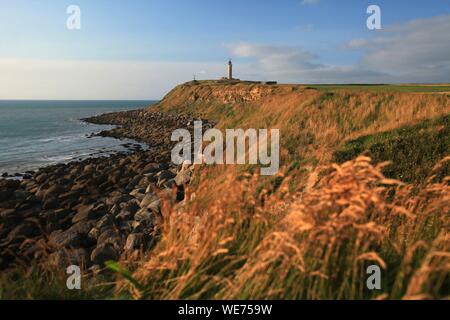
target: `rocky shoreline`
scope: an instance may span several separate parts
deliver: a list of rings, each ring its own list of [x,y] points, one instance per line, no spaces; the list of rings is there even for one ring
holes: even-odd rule
[[[46,167],[28,174],[21,179],[0,179],[0,271],[13,270],[18,267],[27,267],[35,265],[51,268],[63,268],[75,264],[92,271],[101,270],[107,260],[117,260],[127,255],[148,250],[158,241],[162,219],[161,211],[162,201],[180,202],[184,201],[184,187],[190,181],[193,167],[189,166],[175,166],[170,161],[170,153],[174,143],[169,140],[173,130],[181,128],[192,129],[193,119],[186,115],[155,112],[144,110],[135,110],[101,115],[82,120],[96,124],[111,124],[119,126],[109,131],[103,131],[97,135],[119,138],[129,138],[149,144],[149,150],[134,149],[131,153],[119,153],[106,157],[94,158]],[[210,122],[202,119],[206,129],[214,125]]]

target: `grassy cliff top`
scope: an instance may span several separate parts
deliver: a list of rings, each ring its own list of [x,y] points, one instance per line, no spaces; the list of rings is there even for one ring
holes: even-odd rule
[[[280,129],[281,164],[288,173],[292,189],[305,184],[311,171],[320,166],[329,164],[333,161],[354,158],[364,152],[372,150],[371,156],[377,161],[392,161],[396,163],[393,170],[383,172],[395,172],[389,176],[417,182],[423,181],[432,169],[438,158],[450,153],[448,139],[440,128],[449,124],[432,121],[450,115],[450,94],[422,92],[407,92],[413,88],[409,85],[368,85],[329,87],[323,86],[315,87],[291,84],[265,85],[251,82],[199,81],[176,86],[155,108],[155,110],[187,113],[196,117],[218,121],[216,128],[223,129],[231,128]],[[375,149],[371,143],[355,144],[350,142],[363,137],[373,137],[376,141],[383,132],[392,139],[383,139],[383,143]],[[421,123],[429,129],[426,134],[413,134],[416,129],[420,130]],[[428,86],[420,85],[423,90],[440,88],[447,90],[445,85]],[[424,143],[428,141],[427,148],[414,144],[415,138]],[[411,160],[405,159],[408,150],[417,153]],[[267,187],[267,179],[261,179],[260,189]],[[236,174],[253,168],[244,166],[239,168]],[[397,154],[394,149],[401,146],[405,152]],[[226,166],[225,172],[234,170]],[[415,170],[410,169],[414,161]],[[222,181],[218,178],[209,182]],[[393,88],[400,89],[394,93]],[[410,127],[414,129],[399,130]],[[399,140],[405,143],[394,143]],[[215,173],[220,176],[224,173]]]
[[[162,214],[164,222],[159,241],[148,256],[130,260],[123,258],[117,268],[120,279],[114,290],[98,292],[98,279],[82,293],[95,298],[204,299],[448,299],[450,211],[449,137],[450,95],[419,92],[407,86],[337,86],[267,85],[251,82],[198,81],[177,86],[159,104],[147,110],[180,112],[217,121],[217,129],[237,128],[280,129],[280,174],[262,178],[254,165],[201,165],[195,167],[192,181],[186,188],[186,199],[181,206],[172,207],[166,202]],[[30,277],[28,286],[18,288],[14,282],[2,291],[10,294],[22,290],[20,294],[29,297],[41,297],[52,288],[45,277]],[[382,286],[380,290],[367,290],[367,268],[370,264],[379,266],[382,273]],[[63,274],[62,293],[68,295]]]
[[[197,80],[184,83],[182,86],[208,86],[212,87],[227,86],[253,86],[264,85],[296,89],[302,88],[319,90],[322,91],[335,91],[342,90],[375,92],[399,92],[422,93],[446,93],[450,94],[450,84],[443,83],[437,84],[420,84],[416,83],[406,84],[306,84],[290,84],[286,83],[270,84],[264,84],[264,81],[236,80],[227,80]]]
[[[449,91],[447,86],[387,85],[347,86],[262,85],[251,83],[200,83],[194,85],[184,84],[172,90],[156,108],[163,111],[185,112],[199,117],[217,120],[217,128],[280,128],[281,173],[272,177],[259,177],[254,166],[199,166],[188,191],[193,196],[186,206],[169,227],[161,244],[155,252],[156,256],[134,274],[145,284],[151,298],[214,299],[423,299],[448,297],[448,272],[450,192],[448,173],[450,149],[449,133],[450,95],[428,91]],[[376,292],[365,289],[367,265],[380,265],[384,276],[382,289]],[[164,275],[160,270],[161,263],[167,265]],[[362,153],[374,159],[359,157]],[[391,165],[379,162],[392,161]]]

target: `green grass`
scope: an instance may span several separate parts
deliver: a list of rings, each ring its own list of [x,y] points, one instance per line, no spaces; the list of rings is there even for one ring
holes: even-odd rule
[[[111,273],[104,276],[99,276],[94,278],[84,275],[81,281],[81,290],[68,290],[66,283],[68,275],[62,272],[57,272],[53,273],[45,272],[38,268],[36,268],[31,271],[24,271],[19,269],[13,272],[3,273],[0,277],[0,300],[61,300],[78,300],[115,299],[119,298],[114,295],[115,281],[115,274]],[[122,299],[128,297],[118,297]]]
[[[445,116],[435,119],[425,121],[417,125],[404,127],[394,130],[373,135],[365,136],[359,138],[345,143],[334,153],[335,160],[339,163],[350,160],[365,152],[376,162],[389,161],[394,162],[383,171],[386,176],[408,182],[416,182],[421,183],[425,177],[429,175],[433,167],[438,161],[446,156],[450,155],[450,116]]]
[[[310,85],[307,87],[323,91],[350,90],[359,91],[382,92],[402,92],[417,93],[450,92],[450,85],[424,85],[414,84],[408,85],[378,84],[344,84],[340,85],[336,84],[323,84],[319,85]]]

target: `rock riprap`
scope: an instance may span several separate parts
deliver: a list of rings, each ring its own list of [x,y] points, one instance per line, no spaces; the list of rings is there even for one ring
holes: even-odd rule
[[[95,123],[114,124],[120,127],[100,135],[132,138],[149,144],[149,150],[136,149],[129,153],[120,153],[104,157],[49,166],[27,174],[27,179],[0,178],[0,270],[8,270],[19,266],[44,265],[52,267],[66,267],[72,264],[79,265],[86,269],[99,270],[107,260],[117,260],[131,252],[150,250],[157,242],[160,236],[162,217],[161,212],[162,202],[171,197],[173,202],[182,201],[184,197],[184,186],[190,182],[193,167],[188,165],[176,166],[170,163],[170,152],[173,145],[170,141],[171,132],[179,128],[188,128],[192,120],[189,116],[147,112],[139,110],[103,115],[86,120]],[[202,120],[206,126],[211,127],[212,123]]]

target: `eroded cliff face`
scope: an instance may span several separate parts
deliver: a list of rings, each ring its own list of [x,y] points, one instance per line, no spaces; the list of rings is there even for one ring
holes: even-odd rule
[[[212,101],[216,101],[224,104],[256,101],[274,93],[275,89],[274,87],[261,85],[251,86],[241,86],[237,85],[235,86],[225,86],[221,87],[215,86],[197,86],[192,87],[192,94],[189,99],[189,101],[199,101],[203,102]]]
[[[231,84],[210,81],[204,82],[190,82],[178,86],[168,93],[160,103],[159,107],[164,110],[169,110],[181,106],[186,107],[193,104],[202,103],[232,105],[239,103],[246,103],[260,101],[272,96],[286,94],[301,89],[302,85],[268,85],[256,83],[251,83],[243,82]]]
[[[356,139],[362,136],[393,130],[402,126],[417,124],[421,121],[448,114],[450,105],[446,96],[439,94],[397,92],[374,92],[362,90],[341,90],[323,91],[300,85],[283,84],[279,85],[267,85],[251,82],[198,81],[186,83],[175,87],[157,106],[149,108],[149,112],[158,111],[177,113],[185,113],[197,119],[208,119],[213,121],[218,128],[276,128],[282,130],[285,143],[292,154],[298,152],[297,145],[303,149],[314,146],[330,146],[329,150],[346,139]],[[322,148],[318,154],[329,156]]]

